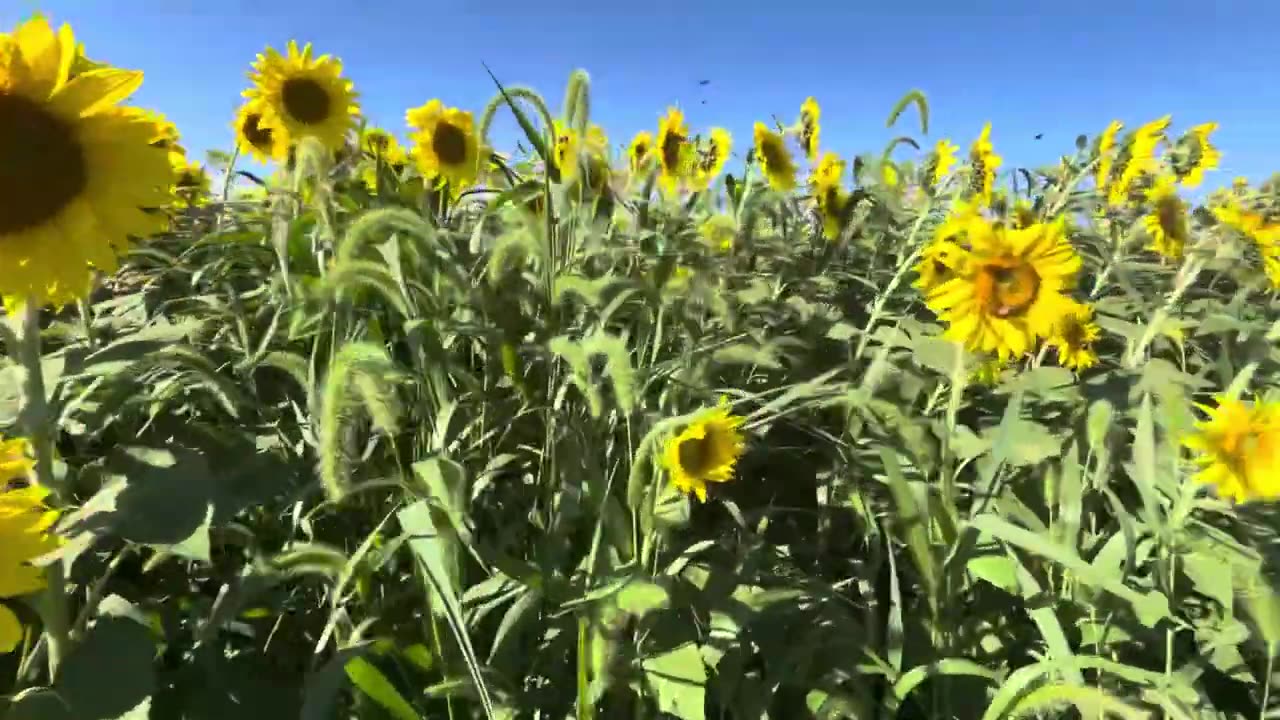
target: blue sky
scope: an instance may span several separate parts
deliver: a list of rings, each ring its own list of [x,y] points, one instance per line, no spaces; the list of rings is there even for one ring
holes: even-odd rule
[[[180,126],[189,149],[231,148],[230,124],[250,61],[267,45],[281,47],[293,37],[342,58],[372,122],[402,132],[405,108],[434,98],[478,112],[495,90],[481,64],[486,62],[503,82],[532,85],[557,109],[568,73],[579,66],[592,74],[593,120],[603,125],[617,144],[641,129],[653,129],[667,104],[680,104],[695,130],[721,124],[735,135],[735,154],[745,151],[753,122],[775,114],[790,122],[807,94],[823,104],[823,146],[846,155],[880,148],[898,132],[885,128],[886,113],[903,93],[916,86],[927,93],[933,114],[928,143],[946,135],[965,147],[990,119],[996,148],[1011,166],[1054,162],[1080,133],[1096,134],[1114,117],[1130,126],[1172,112],[1176,131],[1210,119],[1222,123],[1214,139],[1224,152],[1223,169],[1210,176],[1209,186],[1225,185],[1237,174],[1258,182],[1280,167],[1280,85],[1274,78],[1280,55],[1273,28],[1280,26],[1280,4],[1272,0],[1002,1],[997,0],[797,3],[738,0],[626,2],[380,0],[363,4],[347,0],[3,0],[0,27],[9,27],[39,9],[56,23],[70,22],[92,57],[147,72],[136,102],[162,111]],[[497,126],[499,145],[515,125]],[[914,116],[899,126],[915,133]]]

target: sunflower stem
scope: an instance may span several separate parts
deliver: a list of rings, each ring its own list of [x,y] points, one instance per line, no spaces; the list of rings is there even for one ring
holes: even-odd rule
[[[24,369],[20,422],[35,455],[34,474],[36,483],[50,489],[55,503],[60,504],[66,500],[67,490],[53,473],[53,430],[41,363],[40,313],[41,305],[28,300],[22,305],[17,318],[17,342],[13,352]],[[51,683],[65,655],[69,640],[69,618],[66,597],[63,565],[60,561],[52,564],[46,570],[46,587],[38,604],[38,611],[43,621],[46,638],[49,679]]]

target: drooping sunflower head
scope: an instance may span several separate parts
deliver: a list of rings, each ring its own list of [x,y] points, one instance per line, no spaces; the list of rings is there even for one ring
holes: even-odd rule
[[[263,124],[264,112],[260,103],[249,102],[242,105],[237,112],[233,127],[239,152],[253,158],[259,162],[266,162],[271,159],[286,156],[291,145],[287,132],[283,127],[270,128]]]
[[[207,171],[198,161],[189,161],[185,158],[171,155],[170,159],[173,164],[175,175],[173,191],[178,207],[194,207],[203,205],[207,203],[211,190],[211,180]]]
[[[1101,329],[1093,320],[1094,309],[1089,304],[1075,303],[1064,311],[1058,319],[1048,343],[1056,349],[1059,363],[1063,367],[1074,370],[1083,370],[1096,364],[1098,358],[1093,346],[1101,335]]]
[[[376,192],[378,188],[378,175],[380,167],[388,170],[393,174],[399,174],[408,163],[408,153],[393,134],[379,128],[368,128],[363,133],[360,144],[366,158],[360,173],[363,184],[371,191]]]
[[[721,213],[715,213],[703,222],[699,228],[699,234],[702,240],[715,249],[726,252],[732,248],[737,234],[738,226],[736,221],[732,215]]]
[[[1167,115],[1140,126],[1119,154],[1113,174],[1119,175],[1108,187],[1108,202],[1113,206],[1123,206],[1129,201],[1131,192],[1135,189],[1138,180],[1146,175],[1154,174],[1159,168],[1158,152],[1165,139],[1165,133],[1171,121],[1171,116]]]
[[[846,163],[837,153],[829,151],[823,154],[811,174],[809,182],[815,192],[827,187],[840,185],[845,171]]]
[[[1098,164],[1096,174],[1096,183],[1099,190],[1105,191],[1110,181],[1115,155],[1116,137],[1124,125],[1120,120],[1112,120],[1099,137],[1098,148]]]
[[[745,440],[740,430],[744,418],[730,414],[728,406],[722,402],[719,406],[699,412],[682,431],[667,440],[664,449],[664,462],[672,482],[681,491],[695,494],[701,502],[706,500],[708,483],[725,483],[733,478],[735,466],[745,448]]]
[[[479,145],[471,112],[445,106],[441,100],[433,99],[424,105],[406,112],[412,144],[411,153],[422,175],[439,183],[447,183],[455,194],[475,182],[479,172]]]
[[[820,127],[820,108],[815,98],[809,96],[801,106],[799,125],[799,139],[802,150],[809,162],[814,162],[818,159]]]
[[[931,161],[927,182],[935,188],[939,186],[954,166],[956,162],[956,154],[959,150],[958,146],[946,139],[942,139],[935,145],[934,156]]]
[[[1219,495],[1239,503],[1280,498],[1280,403],[1259,400],[1251,403],[1220,396],[1215,407],[1200,406],[1208,418],[1196,424],[1196,430],[1183,439],[1183,445],[1193,451],[1193,460],[1199,467],[1195,480],[1215,487]]]
[[[1165,174],[1158,177],[1146,194],[1149,211],[1142,219],[1143,226],[1150,239],[1150,248],[1161,256],[1174,260],[1180,260],[1189,237],[1189,219],[1187,203],[1178,195],[1174,176]]]
[[[655,149],[657,153],[660,166],[660,183],[669,192],[673,191],[690,178],[694,167],[694,150],[690,143],[688,128],[686,127],[683,114],[679,109],[671,107],[661,119]]]
[[[979,137],[971,146],[969,156],[971,174],[969,188],[969,193],[979,206],[990,206],[992,194],[996,174],[1003,161],[994,151],[990,136],[992,124],[986,123]]]
[[[996,354],[1003,359],[1025,354],[1039,338],[1050,336],[1059,319],[1073,301],[1067,296],[1082,262],[1065,238],[1063,219],[1022,229],[1014,229],[978,218],[968,223],[966,234],[969,250],[954,277],[932,289],[927,298],[928,306],[948,325],[947,338],[963,343],[969,350]]]
[[[1209,135],[1218,129],[1218,124],[1213,122],[1193,126],[1177,143],[1177,152],[1173,153],[1172,162],[1173,169],[1180,183],[1186,188],[1196,188],[1201,184],[1205,171],[1219,167],[1221,152],[1209,141]]]
[[[769,129],[764,123],[757,121],[754,126],[754,155],[772,188],[779,191],[790,191],[796,186],[796,166],[782,135]]]
[[[314,57],[309,43],[300,49],[295,41],[290,41],[284,56],[269,46],[254,62],[250,78],[253,86],[244,93],[248,99],[259,103],[263,115],[260,123],[274,131],[283,130],[291,139],[298,141],[306,137],[315,137],[328,151],[337,152],[344,148],[348,132],[355,126],[359,111],[353,84],[342,76],[342,66],[340,60],[328,55]],[[277,143],[275,160],[283,160],[288,150]]]
[[[66,24],[56,31],[43,17],[36,17],[8,33],[0,33],[0,295],[15,303],[27,301],[60,306],[88,294],[95,269],[111,274],[132,239],[146,237],[165,228],[166,215],[153,211],[168,204],[173,178],[168,149],[159,142],[166,132],[150,115],[118,105],[142,84],[142,72],[103,67],[69,78],[75,47],[73,32]]]
[[[647,131],[641,131],[636,134],[629,145],[628,154],[629,167],[633,175],[638,175],[653,156],[654,146],[653,134]]]
[[[722,128],[717,127],[711,129],[709,139],[696,147],[697,156],[692,184],[695,190],[705,190],[722,171],[726,163],[732,147],[732,136],[728,131]]]

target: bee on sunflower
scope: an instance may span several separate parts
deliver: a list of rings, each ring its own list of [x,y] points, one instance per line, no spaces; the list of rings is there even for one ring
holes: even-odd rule
[[[1002,359],[1024,355],[1039,338],[1052,336],[1059,319],[1073,306],[1068,294],[1082,262],[1065,238],[1063,219],[1015,230],[974,215],[964,222],[967,250],[963,261],[953,269],[954,275],[930,290],[926,301],[931,310],[948,325],[945,337],[963,343],[968,350],[993,354]]]
[[[1219,396],[1214,407],[1199,405],[1200,409],[1207,415],[1206,419],[1197,423],[1195,431],[1184,438],[1182,444],[1193,452],[1193,461],[1198,467],[1194,481],[1213,486],[1218,495],[1238,503],[1280,499],[1280,402],[1259,399],[1252,403]]]
[[[141,85],[143,73],[101,65],[73,77],[69,74],[76,41],[69,25],[56,30],[42,17],[35,17],[0,37],[0,294],[11,308],[26,302],[59,307],[89,294],[95,271],[115,273],[119,255],[128,249],[131,238],[147,237],[166,228],[167,216],[155,210],[170,203],[174,174],[165,140],[167,132],[152,114],[119,105]]]
[[[672,483],[682,492],[694,494],[700,501],[706,501],[708,484],[729,482],[733,478],[736,463],[745,450],[745,440],[740,429],[745,419],[730,413],[728,403],[722,400],[718,406],[704,410],[695,415],[682,431],[669,438],[664,445],[663,459]]]
[[[252,87],[243,94],[252,104],[256,102],[260,124],[274,133],[282,132],[294,141],[309,137],[315,138],[328,150],[336,153],[344,149],[349,131],[353,129],[360,112],[352,82],[342,77],[342,63],[330,55],[314,57],[310,42],[299,49],[298,44],[291,39],[284,55],[269,46],[254,62],[250,76]],[[275,160],[286,160],[288,147],[276,141],[273,145]]]

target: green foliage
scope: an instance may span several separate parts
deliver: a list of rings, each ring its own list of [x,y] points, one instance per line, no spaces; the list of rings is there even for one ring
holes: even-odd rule
[[[45,406],[56,425],[56,477],[67,489],[62,548],[40,561],[66,571],[70,648],[56,677],[45,671],[46,644],[30,643],[10,656],[7,718],[565,718],[942,718],[1091,717],[1252,718],[1275,712],[1274,663],[1280,644],[1275,515],[1266,508],[1233,507],[1194,484],[1181,442],[1213,395],[1248,397],[1274,389],[1279,302],[1253,268],[1221,249],[1181,273],[1139,249],[1137,217],[1097,219],[1099,192],[1079,186],[1096,162],[1084,142],[1057,167],[1019,170],[1019,197],[1044,213],[1066,212],[1102,330],[1098,366],[1079,373],[1057,366],[1050,350],[1018,358],[990,379],[973,375],[985,358],[950,341],[914,286],[916,265],[955,188],[926,188],[917,139],[900,135],[865,157],[840,242],[825,240],[803,200],[762,191],[759,176],[737,177],[726,206],[719,189],[665,202],[649,177],[603,189],[561,183],[548,149],[554,117],[535,91],[501,85],[477,122],[486,137],[497,111],[512,110],[532,151],[500,162],[481,190],[443,198],[409,170],[372,194],[358,181],[361,159],[334,158],[308,144],[271,185],[269,203],[212,203],[216,223],[151,238],[85,305],[43,316]],[[711,484],[704,504],[671,483],[669,440],[723,398],[742,419],[746,448],[731,482]],[[30,405],[19,357],[0,356],[0,431],[14,436]],[[576,70],[566,89],[560,118],[582,134],[590,127],[589,76]],[[710,248],[697,236],[700,222],[717,210],[734,214],[740,228],[731,249]],[[927,134],[928,102],[914,90],[890,112],[890,127],[914,104]],[[874,172],[896,152],[901,187],[887,187]],[[1194,230],[1223,248],[1222,227],[1193,218]],[[37,630],[34,600],[7,603]]]

